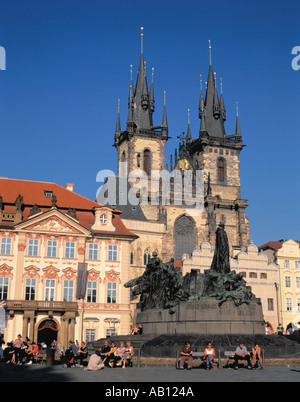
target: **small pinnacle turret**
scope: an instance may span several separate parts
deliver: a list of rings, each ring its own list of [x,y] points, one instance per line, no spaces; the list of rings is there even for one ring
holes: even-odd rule
[[[189,144],[192,140],[191,130],[190,123],[190,109],[188,109],[188,124],[187,131],[186,140]]]
[[[238,107],[238,103],[237,101],[236,110],[236,124],[235,135],[240,137],[241,135],[240,125],[239,120]]]

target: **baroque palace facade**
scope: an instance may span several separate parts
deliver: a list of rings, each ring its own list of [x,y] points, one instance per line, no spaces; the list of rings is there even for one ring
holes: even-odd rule
[[[114,333],[124,333],[129,331],[130,325],[129,305],[130,301],[129,292],[123,285],[129,278],[130,244],[137,237],[125,227],[120,218],[120,211],[104,207],[73,192],[73,185],[69,184],[64,188],[54,183],[40,182],[0,178],[0,300],[6,300],[5,340],[9,341],[14,339],[19,333],[35,342],[51,342],[56,338],[58,345],[67,347],[69,340],[81,340],[88,341],[101,338]],[[77,281],[80,263],[86,264],[86,293],[84,299],[77,299]]]

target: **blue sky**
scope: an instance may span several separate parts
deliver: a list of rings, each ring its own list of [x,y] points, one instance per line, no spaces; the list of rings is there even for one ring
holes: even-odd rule
[[[245,146],[240,157],[242,197],[250,201],[246,213],[250,221],[250,238],[257,246],[271,240],[294,238],[300,240],[299,225],[299,146],[300,124],[299,114],[300,72],[292,69],[292,48],[300,45],[299,29],[300,5],[297,1],[225,1],[162,0],[149,2],[140,1],[64,0],[14,0],[6,1],[0,0],[0,45],[6,50],[6,71],[0,71],[0,133],[1,145],[0,176],[23,179],[55,182],[63,186],[67,183],[75,183],[74,191],[94,200],[99,185],[96,181],[97,172],[103,169],[116,170],[117,152],[112,146],[116,122],[118,97],[121,103],[121,128],[125,130],[131,63],[135,81],[140,55],[140,27],[144,26],[144,56],[147,63],[148,82],[151,78],[151,68],[155,67],[154,86],[156,105],[154,124],[161,124],[163,108],[163,91],[167,92],[167,111],[170,139],[166,146],[166,162],[178,143],[177,136],[187,129],[187,109],[190,108],[192,136],[197,138],[200,125],[198,117],[199,87],[199,76],[206,80],[208,72],[208,40],[212,40],[212,63],[218,79],[222,76],[224,100],[227,112],[226,131],[229,135],[235,131],[235,107],[238,100],[240,123]]]

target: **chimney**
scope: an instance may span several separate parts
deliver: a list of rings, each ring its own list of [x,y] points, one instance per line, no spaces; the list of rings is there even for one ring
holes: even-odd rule
[[[73,192],[73,190],[74,184],[70,183],[68,183],[63,187],[66,189],[72,192]]]

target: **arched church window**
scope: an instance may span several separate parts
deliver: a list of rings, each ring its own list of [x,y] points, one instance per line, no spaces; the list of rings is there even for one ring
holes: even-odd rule
[[[127,163],[126,158],[126,154],[124,150],[121,156],[119,174],[121,177],[125,177],[126,175],[126,161]]]
[[[175,249],[175,262],[176,262],[182,259],[182,255],[185,254],[191,255],[194,250],[195,246],[195,222],[191,217],[183,215],[176,220],[174,227]]]
[[[134,260],[134,256],[133,251],[131,251],[130,256],[130,264],[133,265]]]
[[[143,169],[148,176],[152,175],[151,174],[151,151],[149,149],[145,149],[144,151],[143,158]]]
[[[225,159],[223,158],[219,158],[217,162],[218,182],[224,182],[225,180]]]
[[[147,264],[149,261],[151,257],[150,250],[147,248],[144,253],[144,265],[148,265]]]

